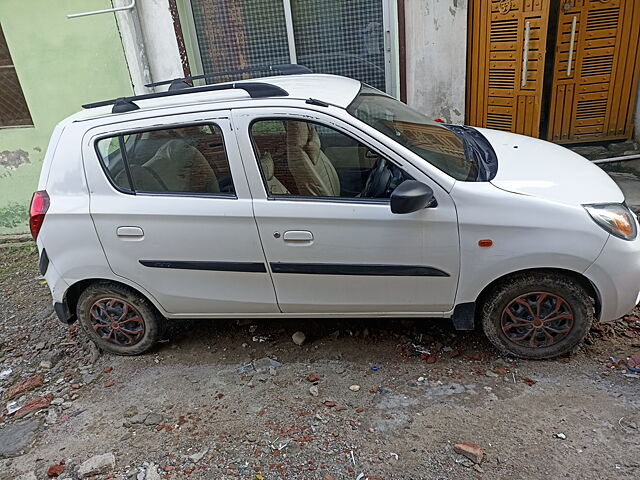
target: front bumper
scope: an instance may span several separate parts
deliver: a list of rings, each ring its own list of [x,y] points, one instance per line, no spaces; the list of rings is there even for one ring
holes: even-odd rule
[[[631,242],[612,236],[610,236],[596,261],[583,273],[593,284],[599,293],[601,306],[600,321],[609,321],[620,317],[630,312],[640,301],[640,236]]]

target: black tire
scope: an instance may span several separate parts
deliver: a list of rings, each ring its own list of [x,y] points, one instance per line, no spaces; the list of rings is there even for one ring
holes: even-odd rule
[[[91,285],[84,290],[79,298],[77,306],[77,316],[81,325],[89,337],[99,348],[114,354],[128,356],[141,354],[149,350],[162,336],[165,326],[165,319],[147,299],[130,289],[117,283],[107,282],[99,282]]]
[[[497,284],[482,302],[480,313],[483,330],[492,344],[502,351],[521,358],[532,359],[546,359],[556,357],[569,352],[579,345],[589,331],[594,320],[593,300],[583,286],[569,276],[558,273],[531,272],[515,275]]]

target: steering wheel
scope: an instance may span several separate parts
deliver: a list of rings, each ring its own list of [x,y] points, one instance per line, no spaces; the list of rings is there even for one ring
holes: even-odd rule
[[[384,198],[391,182],[393,176],[391,171],[388,167],[385,160],[382,157],[378,157],[367,179],[364,187],[359,197],[368,198]]]

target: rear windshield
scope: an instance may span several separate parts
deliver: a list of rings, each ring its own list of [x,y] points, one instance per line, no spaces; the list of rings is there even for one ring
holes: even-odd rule
[[[428,162],[457,180],[472,181],[476,180],[477,174],[477,168],[473,159],[466,158],[464,142],[449,129],[442,125],[430,120],[425,116],[397,100],[372,87],[364,85],[358,95],[347,109],[349,113],[410,150]]]

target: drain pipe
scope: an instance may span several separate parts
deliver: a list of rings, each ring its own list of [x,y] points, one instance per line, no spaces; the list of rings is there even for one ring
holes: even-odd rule
[[[136,6],[136,0],[130,0],[130,3],[124,4],[126,0],[111,0],[115,8],[67,15],[67,18],[71,19],[107,13],[114,13],[116,17],[122,44],[134,92],[137,95],[155,92],[154,90],[144,86],[153,82],[145,44],[143,32],[140,20]]]
[[[87,16],[95,15],[99,14],[116,12],[121,11],[125,11],[134,9],[136,4],[136,0],[131,0],[131,4],[129,5],[115,8],[81,13],[67,15],[67,18],[77,18]]]
[[[636,154],[632,155],[629,155],[617,157],[602,159],[597,160],[593,160],[592,163],[597,164],[604,164],[611,163],[628,161],[633,160],[640,159],[640,154]]]

